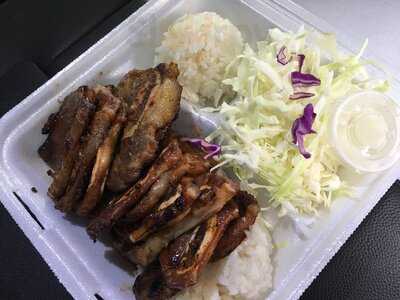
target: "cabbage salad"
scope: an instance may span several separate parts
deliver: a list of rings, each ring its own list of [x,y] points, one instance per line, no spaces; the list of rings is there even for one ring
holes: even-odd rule
[[[265,206],[270,205],[281,210],[281,214],[292,212],[310,215],[316,214],[319,208],[330,206],[334,196],[349,192],[348,187],[338,174],[341,164],[329,144],[328,137],[330,110],[343,97],[353,92],[369,89],[384,91],[388,89],[388,83],[384,81],[370,80],[365,67],[365,63],[360,59],[367,44],[366,42],[358,55],[346,55],[338,52],[335,35],[308,32],[301,28],[297,33],[285,32],[278,29],[271,29],[267,40],[259,42],[256,51],[246,44],[243,51],[227,68],[224,83],[236,92],[236,98],[229,102],[223,102],[218,108],[206,107],[207,111],[214,111],[223,119],[219,127],[206,140],[223,146],[219,166],[229,166],[248,190],[259,193],[267,191]]]

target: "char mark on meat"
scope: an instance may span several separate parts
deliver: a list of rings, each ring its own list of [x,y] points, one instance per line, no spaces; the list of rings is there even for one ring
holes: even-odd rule
[[[177,224],[190,212],[192,205],[201,192],[194,182],[193,178],[189,177],[183,177],[176,190],[176,193],[169,197],[158,206],[155,211],[145,218],[138,228],[132,231],[130,235],[130,240],[134,243],[143,240],[153,233],[163,228]]]
[[[161,200],[165,195],[170,195],[175,189],[177,185],[172,185],[171,177],[173,176],[174,171],[169,171],[160,176],[160,177],[152,186],[148,192],[132,210],[125,216],[124,220],[128,222],[135,223],[139,222],[149,215],[154,208]]]
[[[234,199],[240,210],[240,217],[232,222],[229,226],[219,242],[214,252],[212,259],[214,261],[221,259],[227,256],[237,248],[242,242],[246,237],[246,233],[254,223],[260,210],[259,206],[255,198],[251,195],[244,191],[240,191]]]
[[[116,201],[112,203],[101,212],[89,225],[87,229],[88,234],[94,239],[105,229],[110,229],[114,224],[128,213],[149,190],[156,181],[166,172],[167,172],[176,166],[182,158],[182,152],[176,139],[172,139],[168,146],[162,152],[159,157],[149,170],[146,176],[139,181]]]
[[[56,121],[50,132],[49,137],[39,151],[44,159],[44,152],[50,151],[49,157],[51,157],[51,161],[55,160],[59,160],[59,165],[52,163],[55,169],[53,176],[53,181],[48,190],[48,195],[56,201],[63,195],[67,187],[72,171],[74,164],[77,159],[82,136],[86,131],[88,126],[95,111],[97,99],[93,90],[86,87],[81,87],[76,91],[65,99],[61,111],[57,114]],[[73,102],[77,101],[77,109],[73,112],[73,117],[69,117],[69,110],[67,114],[63,108],[70,106],[69,101]],[[61,153],[63,153],[61,158]]]
[[[163,275],[167,285],[172,288],[181,290],[197,283],[200,274],[212,256],[215,248],[229,224],[235,219],[239,217],[239,210],[237,205],[234,201],[230,201],[220,212],[210,218],[204,223],[192,230],[182,235],[171,243],[168,247],[161,252],[159,259]]]
[[[118,85],[118,93],[121,98],[130,106],[130,114],[129,121],[127,128],[130,129],[136,124],[139,119],[142,112],[145,106],[152,89],[161,82],[160,74],[157,69],[153,68],[145,70],[133,70],[127,73],[122,79]]]
[[[183,176],[196,176],[208,172],[211,167],[211,163],[203,158],[202,153],[193,152],[193,148],[187,148],[184,144],[180,143],[180,145],[184,152],[181,162],[172,170],[163,174],[157,182],[156,181],[149,191],[129,213],[125,216],[125,220],[128,221],[137,223],[149,215],[159,202],[164,195],[169,191],[170,192],[176,188],[177,184]]]
[[[111,93],[109,89],[100,86],[96,88],[96,97],[98,100],[98,107],[90,124],[88,133],[86,135],[80,148],[79,153],[71,173],[70,179],[64,194],[56,203],[56,207],[62,211],[67,212],[71,212],[77,203],[85,193],[97,152],[107,135],[111,126],[116,118],[118,111],[121,106],[121,101]]]

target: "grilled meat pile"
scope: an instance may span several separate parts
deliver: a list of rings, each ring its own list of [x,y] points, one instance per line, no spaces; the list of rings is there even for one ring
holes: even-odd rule
[[[57,209],[67,213],[75,212],[83,216],[93,213],[101,203],[104,187],[113,192],[122,192],[136,181],[146,171],[146,167],[152,163],[161,149],[161,144],[168,132],[171,124],[178,114],[182,89],[176,80],[179,74],[177,66],[172,64],[161,64],[155,68],[143,71],[135,70],[127,74],[117,88],[99,86],[95,88],[82,87],[65,98],[58,112],[50,116],[42,131],[49,136],[39,150],[39,155],[53,170],[53,181],[47,193],[54,200]]]
[[[166,299],[197,282],[201,272],[208,263],[226,257],[246,238],[245,233],[255,221],[259,210],[256,200],[250,195],[239,190],[238,184],[225,176],[221,171],[209,172],[216,163],[211,159],[206,159],[203,152],[171,132],[170,128],[179,111],[182,88],[177,81],[179,73],[177,66],[172,63],[145,70],[134,70],[125,75],[117,87],[81,87],[66,97],[57,113],[50,116],[42,131],[49,136],[39,150],[39,155],[53,170],[53,181],[48,190],[49,196],[54,200],[56,208],[66,213],[74,213],[92,218],[86,230],[94,241],[104,232],[111,233],[115,249],[134,264],[140,265],[146,269],[137,279],[133,289],[137,299]]]

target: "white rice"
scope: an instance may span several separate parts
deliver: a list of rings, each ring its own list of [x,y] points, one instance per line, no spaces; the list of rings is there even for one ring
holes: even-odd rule
[[[198,284],[184,291],[176,296],[174,300],[236,300],[240,299],[247,300],[257,300],[265,299],[267,292],[272,286],[272,275],[273,269],[271,260],[272,246],[271,238],[267,228],[262,222],[259,217],[248,233],[245,241],[232,253],[226,258],[216,263],[208,265],[205,271],[203,272]]]
[[[156,51],[156,63],[173,61],[178,64],[180,71],[179,83],[185,88],[183,92],[185,97],[194,102],[199,102],[207,100],[217,106],[222,97],[230,92],[229,88],[222,83],[227,65],[231,63],[242,51],[243,47],[243,39],[239,30],[228,20],[221,17],[215,13],[208,12],[192,15],[187,15],[177,20],[164,35],[164,38],[161,45]]]

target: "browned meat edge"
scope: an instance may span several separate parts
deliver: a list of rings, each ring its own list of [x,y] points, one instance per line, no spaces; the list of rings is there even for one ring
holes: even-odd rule
[[[65,98],[58,112],[50,115],[42,130],[42,134],[48,134],[48,136],[44,143],[40,147],[38,151],[41,158],[54,170],[59,170],[61,166],[62,161],[69,151],[66,140],[78,110],[85,98],[93,98],[87,94],[92,91],[85,87],[81,87],[73,92]]]
[[[77,211],[78,215],[85,216],[89,215],[101,200],[108,172],[112,161],[115,148],[125,119],[126,113],[125,105],[121,105],[121,106],[111,128],[108,133],[103,143],[99,148],[97,152],[96,159],[92,172],[90,182],[85,194],[83,201],[81,202]]]
[[[246,192],[242,191],[233,199],[238,205],[240,209],[240,218],[239,218],[231,223],[221,239],[218,244],[214,252],[212,259],[214,261],[221,259],[227,256],[237,248],[242,242],[246,237],[246,232],[254,223],[260,210],[259,206],[255,198],[251,195]]]
[[[138,180],[144,169],[152,163],[160,149],[160,143],[164,138],[171,124],[178,114],[182,89],[177,80],[179,73],[177,65],[171,63],[170,65],[161,64],[155,70],[159,76],[148,76],[152,79],[146,79],[142,82],[143,77],[134,72],[136,78],[131,85],[133,89],[132,93],[135,98],[132,104],[132,118],[129,119],[122,138],[120,148],[113,162],[109,177],[107,181],[107,188],[115,192],[120,192],[127,189]],[[151,73],[151,70],[141,72],[144,74]],[[155,80],[155,86],[151,83]],[[147,92],[151,89],[150,93]]]
[[[234,201],[230,201],[220,212],[210,218],[204,223],[190,232],[184,234],[168,245],[168,247],[161,252],[159,259],[164,278],[168,287],[181,290],[193,285],[197,283],[200,274],[212,256],[215,248],[229,224],[235,219],[239,217],[239,210],[237,205]]]
[[[132,231],[130,235],[130,240],[134,243],[144,239],[154,232],[158,231],[163,228],[177,224],[190,212],[192,204],[196,200],[200,193],[200,190],[194,182],[193,178],[189,177],[184,177],[179,184],[175,194],[160,203],[156,210],[144,219],[140,226]]]
[[[176,180],[172,178],[176,172],[172,171],[169,171],[160,176],[160,178],[153,185],[149,191],[135,207],[126,215],[124,219],[128,222],[135,223],[139,222],[149,215],[154,208],[160,201],[165,195],[169,195],[173,193],[176,187],[176,183],[172,183]]]
[[[183,176],[198,176],[209,171],[212,166],[210,162],[204,159],[202,154],[193,151],[193,148],[187,148],[184,143],[180,143],[180,146],[185,152],[179,165],[175,168],[163,174],[160,178],[151,188],[145,197],[123,218],[128,221],[137,223],[149,214],[159,202],[168,190],[172,191]]]
[[[145,267],[155,260],[162,249],[168,245],[168,243],[185,232],[189,231],[222,209],[226,203],[234,197],[238,191],[238,186],[236,184],[225,177],[217,174],[210,174],[208,178],[209,182],[208,185],[201,186],[200,189],[202,192],[198,199],[195,201],[189,214],[179,223],[157,232],[150,236],[145,241],[133,245],[129,251],[126,251],[125,256],[134,263]]]
[[[86,189],[96,155],[99,148],[103,142],[110,128],[116,117],[118,111],[121,105],[120,99],[113,96],[109,89],[102,87],[98,87],[96,90],[96,97],[99,103],[97,110],[90,125],[88,133],[85,137],[74,166],[65,193],[56,204],[56,208],[60,209],[61,211],[68,212],[72,211],[75,205],[82,197]]]
[[[105,184],[111,163],[114,156],[114,151],[123,125],[125,121],[126,109],[124,103],[120,108],[112,126],[107,135],[103,143],[99,148],[96,155],[96,160],[92,172],[89,184],[82,202],[77,210],[77,214],[81,216],[88,216],[100,201],[103,194]]]
[[[82,135],[87,131],[87,127],[91,120],[96,108],[96,100],[95,93],[93,90],[86,87],[78,88],[80,97],[79,106],[70,125],[68,132],[65,137],[63,137],[66,149],[66,154],[62,157],[60,168],[53,174],[53,181],[48,190],[48,195],[56,201],[63,195],[68,184],[75,161],[78,155]],[[52,135],[58,134],[53,130]],[[69,101],[67,97],[65,101]],[[66,123],[69,120],[65,120]]]
[[[133,70],[126,74],[121,81],[118,86],[120,96],[126,101],[130,106],[127,116],[127,121],[120,144],[120,148],[113,162],[111,170],[111,175],[107,182],[108,189],[115,191],[121,191],[125,189],[124,183],[121,178],[127,174],[121,174],[128,168],[123,164],[127,164],[132,158],[132,154],[130,150],[134,137],[136,131],[144,115],[144,111],[150,95],[155,86],[161,84],[161,75],[157,69],[152,68],[147,70]]]

